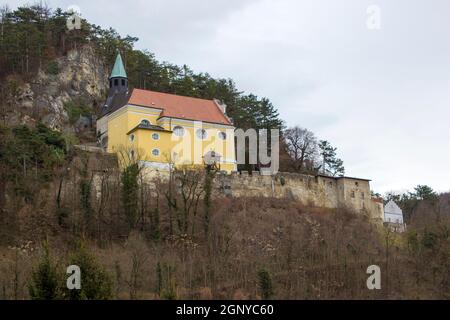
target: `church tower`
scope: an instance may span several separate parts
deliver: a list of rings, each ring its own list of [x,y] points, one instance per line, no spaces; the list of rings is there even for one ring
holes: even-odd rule
[[[129,97],[128,83],[128,79],[123,62],[120,52],[117,52],[116,60],[109,78],[109,90],[107,99],[100,112],[100,117],[105,115],[116,110],[125,105]]]
[[[112,70],[109,80],[109,96],[114,95],[120,93],[128,93],[128,78],[125,70],[120,52],[118,52],[113,69]]]

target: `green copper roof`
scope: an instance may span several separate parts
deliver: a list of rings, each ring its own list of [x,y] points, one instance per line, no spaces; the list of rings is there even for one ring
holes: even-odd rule
[[[121,55],[118,52],[115,62],[110,78],[117,77],[122,77],[127,78],[126,72],[124,67]]]

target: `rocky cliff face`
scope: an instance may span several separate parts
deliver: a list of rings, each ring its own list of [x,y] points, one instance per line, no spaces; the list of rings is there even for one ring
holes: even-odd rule
[[[40,70],[34,78],[27,82],[19,84],[15,92],[8,101],[9,109],[7,122],[11,124],[29,124],[37,121],[41,121],[53,129],[64,131],[73,131],[80,132],[90,129],[93,118],[102,104],[107,92],[108,78],[108,69],[91,47],[87,46],[80,49],[70,51],[67,55],[56,60],[51,69]]]

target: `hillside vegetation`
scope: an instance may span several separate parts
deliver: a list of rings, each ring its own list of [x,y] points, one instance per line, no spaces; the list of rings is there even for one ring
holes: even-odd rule
[[[134,87],[209,99],[217,98],[227,104],[229,114],[234,120],[237,126],[243,128],[282,128],[282,122],[276,109],[267,98],[260,98],[253,94],[245,94],[236,88],[234,82],[230,79],[215,79],[206,73],[195,73],[186,66],[179,66],[164,62],[157,61],[152,53],[133,49],[133,45],[138,39],[130,36],[122,37],[113,29],[105,30],[83,19],[81,29],[68,31],[66,27],[66,20],[71,15],[59,9],[53,11],[49,8],[39,4],[20,8],[12,11],[5,7],[1,10],[0,67],[0,79],[4,79],[9,76],[18,76],[22,80],[30,79],[40,70],[57,75],[61,67],[57,62],[57,58],[66,55],[70,50],[79,49],[87,45],[91,46],[106,66],[112,66],[118,49],[124,58],[131,88]],[[17,90],[17,81],[12,78],[1,84],[0,104],[7,104],[12,102]],[[92,110],[93,114],[98,110]]]
[[[309,299],[448,298],[450,291],[450,226],[447,219],[428,219],[426,224],[415,223],[404,234],[397,234],[382,226],[372,224],[366,216],[341,209],[332,210],[310,207],[290,199],[211,197],[211,181],[214,177],[214,170],[177,170],[169,181],[154,180],[151,184],[141,183],[140,167],[133,165],[123,172],[115,171],[116,158],[71,150],[61,163],[54,178],[47,177],[44,162],[29,170],[28,177],[6,184],[4,193],[0,226],[0,299],[193,299]],[[81,267],[86,291],[74,292],[65,289],[66,267],[74,263]],[[58,145],[62,142],[44,131],[31,133],[36,147],[46,145],[51,154],[65,153]],[[367,267],[374,264],[382,269],[382,289],[371,291],[366,288]]]
[[[283,128],[283,123],[270,100],[238,91],[232,79],[215,79],[206,73],[195,73],[187,67],[157,61],[151,53],[133,49],[136,37],[122,37],[113,29],[105,30],[83,20],[81,30],[67,31],[66,26],[67,13],[36,5],[14,10],[2,9],[0,48],[0,202],[0,299],[247,299],[309,299],[448,298],[450,293],[450,251],[449,196],[437,194],[423,185],[412,193],[388,196],[401,204],[410,225],[405,233],[397,234],[382,226],[371,224],[366,216],[343,209],[329,210],[311,207],[289,199],[212,197],[215,168],[185,168],[174,172],[169,181],[156,180],[144,184],[139,164],[132,164],[122,172],[116,171],[117,157],[84,153],[72,147],[76,143],[96,140],[90,120],[105,99],[108,71],[118,48],[124,57],[131,86],[210,99],[218,98],[228,105],[229,114],[240,128]],[[328,141],[319,141],[306,129],[293,128],[285,131],[280,165],[286,170],[316,173],[319,169],[336,176],[344,173],[343,162]],[[81,266],[83,286],[82,291],[67,291],[66,286],[66,267],[72,264]],[[380,265],[382,273],[382,289],[371,291],[366,288],[367,267],[373,264]]]

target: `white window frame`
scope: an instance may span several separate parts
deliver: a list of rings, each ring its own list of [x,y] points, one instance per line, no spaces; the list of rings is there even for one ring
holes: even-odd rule
[[[160,140],[160,134],[155,132],[151,134],[151,136],[153,140],[158,141],[156,140]],[[157,137],[156,139],[154,136],[155,134]]]
[[[219,131],[217,134],[217,135],[219,139],[224,141],[227,139],[227,135],[226,132],[223,131]],[[221,134],[225,135],[223,136],[225,137],[221,137]]]
[[[151,154],[152,152],[152,156],[159,157],[160,155],[160,150],[158,148],[154,148],[153,150],[152,148]],[[158,154],[156,155],[155,156],[154,151],[157,151]]]
[[[176,125],[173,129],[173,133],[175,136],[182,137],[185,135],[186,129],[182,126]],[[175,130],[178,128],[181,128],[182,129],[182,133],[181,135],[177,134]]]
[[[129,140],[132,142],[134,142],[135,138],[135,136],[136,135],[132,134],[129,136]]]
[[[202,129],[201,128],[197,129],[195,133],[197,138],[201,140],[206,140],[208,137],[208,133],[206,129]],[[203,133],[204,133],[204,135],[202,134],[201,138],[199,135],[200,130]]]

